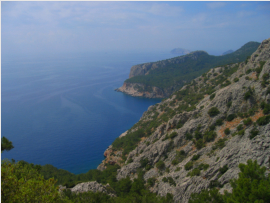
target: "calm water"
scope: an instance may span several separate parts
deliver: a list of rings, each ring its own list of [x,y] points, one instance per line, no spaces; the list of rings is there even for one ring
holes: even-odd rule
[[[2,159],[6,158],[25,161],[36,164],[51,164],[58,168],[64,169],[76,174],[86,172],[97,167],[103,159],[103,152],[120,134],[127,130],[138,121],[142,114],[149,106],[161,101],[153,99],[136,98],[114,91],[115,88],[120,87],[128,76],[131,66],[138,64],[174,57],[167,53],[99,53],[85,54],[55,56],[34,58],[27,57],[21,58],[10,58],[2,57],[2,87],[1,135],[12,141],[15,148],[10,151],[1,153]]]

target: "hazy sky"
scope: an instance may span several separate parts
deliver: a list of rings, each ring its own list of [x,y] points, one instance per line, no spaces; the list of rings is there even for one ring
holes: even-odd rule
[[[183,48],[191,50],[204,50],[211,54],[219,54],[230,49],[236,50],[249,41],[261,41],[270,37],[270,2],[165,2],[158,1],[142,2],[5,2],[1,1],[1,43],[2,53],[7,54],[25,53],[29,54],[36,53],[55,53],[101,51],[152,51],[157,50],[169,51],[175,48]]]

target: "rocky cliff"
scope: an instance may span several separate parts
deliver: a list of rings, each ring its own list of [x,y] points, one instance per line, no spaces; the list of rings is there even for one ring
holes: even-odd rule
[[[127,177],[133,179],[137,177],[139,172],[143,172],[143,177],[152,192],[164,196],[168,193],[172,193],[176,202],[188,202],[191,194],[199,192],[203,189],[217,187],[222,194],[226,190],[231,191],[230,180],[238,177],[239,163],[246,163],[248,159],[257,160],[260,165],[269,167],[270,163],[270,89],[269,81],[270,67],[270,38],[263,41],[257,50],[245,62],[222,66],[211,69],[206,73],[191,82],[160,103],[150,107],[143,115],[139,122],[128,131],[125,136],[116,140],[110,148],[110,159],[116,160],[114,164],[118,163],[122,166],[117,172],[117,180]],[[131,75],[146,74],[153,67],[149,64],[142,68],[133,68]],[[139,135],[139,141],[127,148],[119,142],[123,139],[128,140],[135,135]],[[145,96],[137,95],[135,87],[127,83],[121,91],[127,90],[135,96]],[[100,171],[106,168],[105,159],[103,165],[99,167]]]
[[[168,89],[162,89],[154,86],[150,86],[150,87],[144,84],[136,83],[130,83],[124,82],[123,86],[119,88],[118,88],[114,91],[122,92],[129,95],[137,97],[156,98],[164,98],[170,96],[173,91],[171,87],[168,91]]]

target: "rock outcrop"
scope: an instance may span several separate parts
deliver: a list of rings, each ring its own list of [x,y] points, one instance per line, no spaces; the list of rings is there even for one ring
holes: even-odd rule
[[[76,193],[81,193],[90,191],[95,192],[100,192],[105,193],[113,197],[115,197],[115,191],[111,188],[109,184],[105,185],[105,186],[95,181],[90,181],[92,182],[86,182],[77,184],[77,185],[70,189],[72,193],[73,192]]]
[[[137,178],[139,169],[144,171],[144,180],[153,179],[155,183],[151,186],[150,190],[162,196],[172,192],[175,202],[187,203],[192,193],[197,193],[204,189],[216,186],[222,194],[226,190],[231,192],[230,180],[238,177],[239,170],[238,163],[246,163],[248,159],[257,160],[258,164],[268,168],[267,173],[269,173],[270,159],[270,111],[265,106],[270,105],[270,38],[263,41],[257,50],[245,62],[213,68],[203,75],[193,80],[191,84],[185,86],[169,98],[154,106],[149,107],[133,130],[147,127],[147,123],[158,123],[158,127],[152,127],[150,135],[140,141],[134,150],[128,153],[125,164],[117,171],[117,180],[128,177],[132,179]],[[187,100],[186,94],[199,101],[194,105],[192,100]],[[142,167],[142,160],[147,160],[148,167]],[[204,94],[200,99],[196,99],[196,94]],[[135,71],[131,74],[141,74]],[[147,72],[146,66],[143,74]]]
[[[161,89],[157,87],[151,86],[150,89],[146,90],[146,85],[138,83],[127,83],[125,82],[122,87],[116,89],[115,91],[123,92],[124,93],[133,96],[137,97],[154,98],[164,98],[169,96],[172,92],[165,89]]]

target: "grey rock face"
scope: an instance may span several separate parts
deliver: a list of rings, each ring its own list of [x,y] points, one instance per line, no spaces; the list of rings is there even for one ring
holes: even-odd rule
[[[105,185],[105,186],[101,184],[96,182],[97,181],[94,181],[90,182],[86,182],[77,184],[77,185],[70,189],[72,192],[79,193],[91,191],[94,192],[102,192],[107,194],[111,196],[116,196],[114,191],[113,190],[110,186],[109,184]]]

